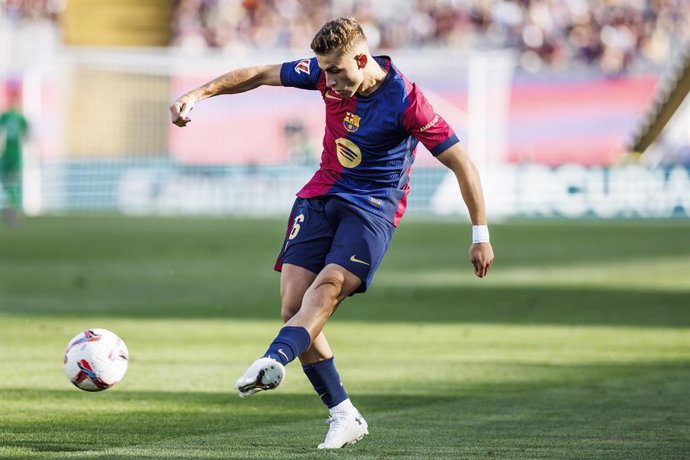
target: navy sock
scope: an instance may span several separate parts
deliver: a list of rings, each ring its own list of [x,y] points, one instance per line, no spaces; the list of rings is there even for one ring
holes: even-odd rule
[[[264,355],[266,357],[270,357],[280,362],[285,365],[292,361],[298,356],[308,349],[311,343],[311,338],[307,330],[302,327],[285,326],[280,330],[278,335],[271,344]]]
[[[323,402],[329,409],[337,405],[348,398],[347,394],[343,386],[334,364],[334,358],[332,357],[326,360],[310,364],[303,366],[303,370],[313,386],[315,390]]]

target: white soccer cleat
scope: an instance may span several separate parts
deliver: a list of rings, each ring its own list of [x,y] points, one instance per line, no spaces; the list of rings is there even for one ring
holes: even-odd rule
[[[348,412],[333,412],[327,421],[330,426],[324,442],[318,445],[318,449],[334,449],[341,448],[347,445],[356,443],[368,434],[368,424],[357,410]]]
[[[239,396],[243,398],[250,396],[255,393],[261,391],[274,389],[280,385],[284,378],[285,372],[284,366],[280,362],[268,357],[264,357],[255,361],[239,379],[235,382],[235,389],[239,392]]]

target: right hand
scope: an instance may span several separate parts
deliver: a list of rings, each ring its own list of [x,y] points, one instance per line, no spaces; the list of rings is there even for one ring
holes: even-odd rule
[[[170,107],[171,119],[173,124],[180,127],[186,126],[191,120],[188,116],[189,112],[193,109],[196,99],[188,93],[182,96],[174,103]]]

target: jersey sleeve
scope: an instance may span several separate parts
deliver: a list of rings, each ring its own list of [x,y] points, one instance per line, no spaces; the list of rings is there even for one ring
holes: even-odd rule
[[[413,83],[411,89],[409,96],[410,102],[403,114],[403,127],[417,139],[435,156],[439,155],[453,145],[459,142],[459,139],[447,122],[436,112],[423,94]]]
[[[321,71],[315,58],[286,62],[282,64],[280,75],[282,85],[288,87],[294,87],[304,89],[313,90],[317,89],[317,83],[319,79]]]

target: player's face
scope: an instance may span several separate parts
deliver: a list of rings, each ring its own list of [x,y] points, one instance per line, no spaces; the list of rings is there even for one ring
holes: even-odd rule
[[[316,55],[317,61],[319,66],[325,74],[327,87],[330,88],[342,97],[347,98],[352,97],[360,87],[364,79],[364,74],[362,66],[360,66],[358,57],[361,53],[354,51],[344,54],[340,54],[336,51],[327,55]]]

